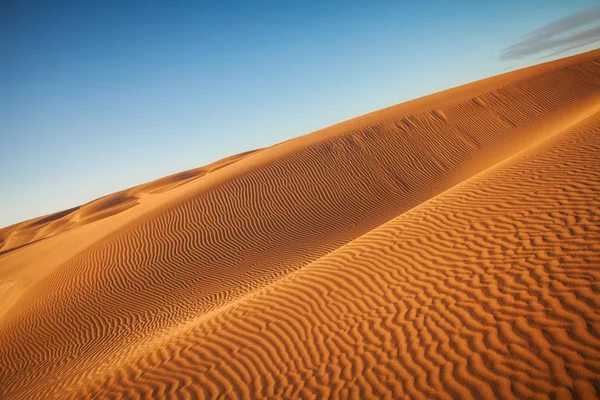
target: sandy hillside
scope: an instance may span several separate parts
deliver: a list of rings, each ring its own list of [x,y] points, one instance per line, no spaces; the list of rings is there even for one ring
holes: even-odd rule
[[[0,229],[0,398],[374,398],[600,398],[600,50],[596,51],[505,74],[384,109],[271,147],[246,153],[107,196],[75,208]]]

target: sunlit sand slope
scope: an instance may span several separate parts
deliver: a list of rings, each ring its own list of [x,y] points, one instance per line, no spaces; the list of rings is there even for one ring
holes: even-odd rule
[[[525,398],[545,393],[600,396],[600,339],[598,317],[600,262],[600,161],[596,158],[600,145],[600,52],[596,51],[481,81],[386,109],[265,149],[114,194],[72,210],[5,228],[0,263],[0,398],[180,396],[291,397],[355,396],[359,398],[510,396]]]
[[[211,397],[314,397],[396,398],[401,397],[480,398],[593,397],[600,395],[600,160],[600,113],[552,139],[433,198],[294,273],[278,283],[256,293],[136,361],[122,367],[75,394],[74,398],[99,392],[118,399],[121,395]]]

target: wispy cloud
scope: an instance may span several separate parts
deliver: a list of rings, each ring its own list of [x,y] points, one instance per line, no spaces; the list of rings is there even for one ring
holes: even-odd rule
[[[594,6],[587,9],[555,21],[540,28],[530,33],[521,41],[509,47],[502,52],[500,56],[500,60],[514,60],[543,52],[550,51],[554,54],[577,48],[600,41],[600,25],[593,25],[600,22],[600,6]]]

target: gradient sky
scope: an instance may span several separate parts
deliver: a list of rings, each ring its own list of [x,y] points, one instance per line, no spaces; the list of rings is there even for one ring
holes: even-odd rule
[[[392,0],[336,1],[115,1],[0,1],[0,227],[81,204],[101,196],[182,170],[198,167],[229,155],[274,144],[377,109],[492,75],[598,47],[600,16],[597,0],[409,1]]]

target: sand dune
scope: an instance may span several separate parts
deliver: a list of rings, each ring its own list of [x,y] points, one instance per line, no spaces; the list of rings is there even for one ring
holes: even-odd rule
[[[0,398],[166,397],[211,398],[422,398],[592,398],[600,396],[600,159],[600,50],[465,85],[370,114],[259,151],[251,152],[107,196],[76,208],[0,229]]]

